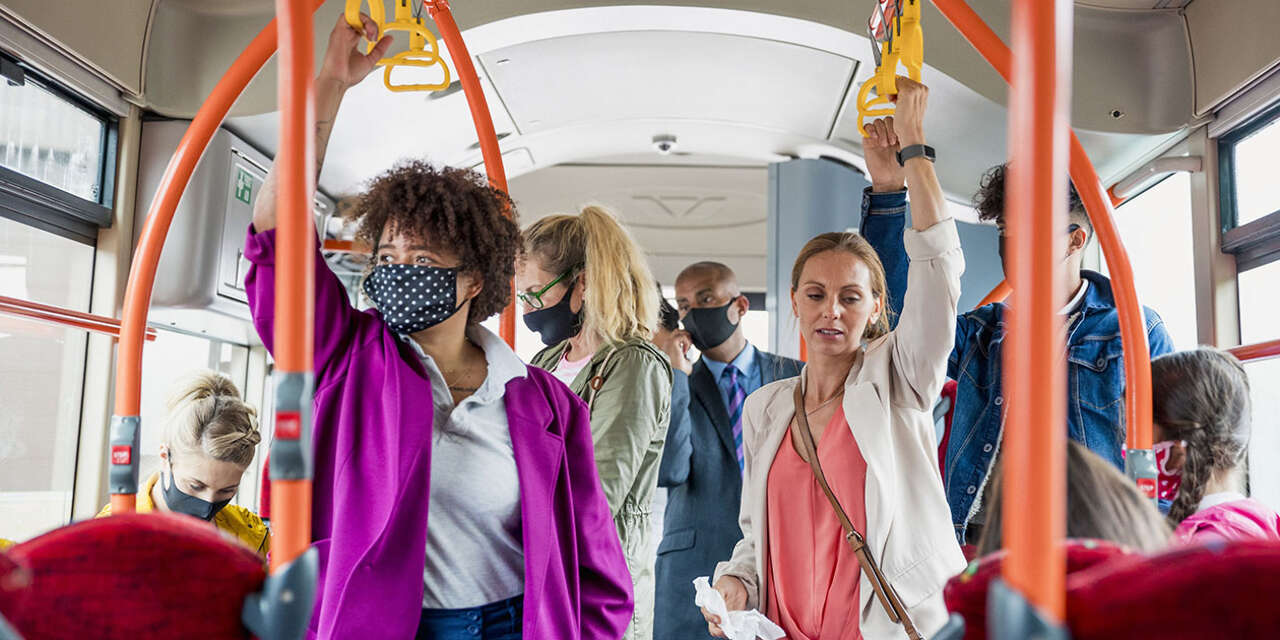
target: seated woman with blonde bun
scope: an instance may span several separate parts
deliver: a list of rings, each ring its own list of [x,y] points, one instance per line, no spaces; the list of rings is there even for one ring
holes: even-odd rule
[[[162,470],[152,474],[142,486],[137,501],[137,512],[165,511],[185,514],[210,522],[223,533],[254,550],[265,559],[270,548],[270,533],[264,522],[254,512],[241,506],[229,504],[238,492],[243,475],[253,460],[256,448],[261,439],[255,410],[241,400],[239,391],[231,380],[220,373],[205,370],[176,384],[167,405],[168,410],[160,452]],[[111,509],[109,505],[99,513],[99,517],[110,515]]]

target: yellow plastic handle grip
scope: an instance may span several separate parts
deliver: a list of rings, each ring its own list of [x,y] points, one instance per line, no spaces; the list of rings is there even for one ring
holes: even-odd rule
[[[344,14],[347,24],[360,33],[364,35],[364,27],[360,17],[365,0],[347,0]],[[371,51],[377,40],[381,38],[384,33],[385,11],[382,0],[370,0],[368,4],[369,8],[368,14],[378,27],[377,38],[368,44],[366,52]]]
[[[384,84],[388,90],[393,92],[434,91],[446,89],[452,82],[450,70],[437,53],[425,51],[417,51],[407,50],[392,57],[390,62],[380,61],[380,65],[386,62],[384,72]],[[431,83],[393,84],[391,77],[394,69],[400,67],[418,67],[425,68],[430,67],[440,65],[443,72],[443,79],[437,83]]]
[[[898,36],[891,41],[887,41],[882,44],[881,64],[872,76],[861,86],[856,102],[858,109],[858,131],[866,138],[865,119],[893,116],[895,108],[889,97],[897,94],[896,82],[899,64],[906,67],[908,78],[920,82],[923,65],[923,33],[920,21],[919,4],[912,2],[906,6],[903,16],[892,21],[889,28],[898,30]],[[876,93],[875,98],[870,98],[870,92],[873,87]]]

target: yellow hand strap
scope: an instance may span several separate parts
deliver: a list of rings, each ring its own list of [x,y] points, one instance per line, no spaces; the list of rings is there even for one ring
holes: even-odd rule
[[[405,51],[390,57],[379,60],[378,65],[385,67],[383,77],[385,86],[392,92],[428,91],[443,90],[451,84],[451,75],[449,67],[440,56],[438,42],[434,34],[426,28],[422,19],[413,15],[411,0],[396,0],[394,21],[386,23],[382,0],[368,0],[369,15],[378,27],[378,40],[389,31],[401,31],[409,33],[409,48]],[[443,79],[438,83],[393,84],[391,77],[393,70],[399,67],[427,68],[438,65],[442,68]],[[365,4],[365,0],[347,0],[345,18],[349,25],[363,33],[363,26],[360,19],[361,10]],[[371,52],[376,44],[376,40],[368,42],[366,53]]]
[[[921,0],[898,0],[901,15],[895,14],[886,26],[890,33],[883,43],[873,42],[873,46],[879,46],[881,51],[880,63],[873,74],[860,88],[857,98],[859,132],[866,138],[865,120],[894,115],[895,109],[890,97],[897,94],[896,79],[900,64],[906,67],[908,77],[919,82],[923,65],[923,33],[921,23]],[[871,89],[875,89],[875,96],[871,96]]]

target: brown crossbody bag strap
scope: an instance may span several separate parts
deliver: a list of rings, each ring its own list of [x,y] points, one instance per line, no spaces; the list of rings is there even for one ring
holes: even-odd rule
[[[852,522],[843,509],[829,486],[819,462],[814,441],[805,410],[803,382],[798,382],[795,388],[795,413],[802,452],[831,505],[842,527],[846,533],[845,537],[867,577],[876,595],[892,622],[902,624],[907,635],[912,640],[924,640],[911,620],[906,607],[902,603],[898,595],[881,571],[878,565],[867,549],[865,538],[854,527]]]

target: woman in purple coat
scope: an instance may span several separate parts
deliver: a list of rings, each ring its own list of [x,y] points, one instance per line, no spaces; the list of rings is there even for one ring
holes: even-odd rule
[[[359,238],[372,246],[373,265],[362,288],[377,310],[359,312],[350,305],[346,290],[318,254],[315,261],[315,344],[313,542],[322,560],[312,635],[321,638],[617,639],[633,616],[631,581],[595,467],[588,411],[580,399],[550,374],[524,364],[502,340],[478,324],[508,304],[520,230],[505,214],[510,199],[473,172],[410,162],[377,177],[359,200]],[[385,37],[368,56],[355,50],[360,35],[339,18],[316,84],[317,171],[345,89],[364,79],[390,44]],[[259,192],[244,252],[252,266],[245,281],[254,322],[267,349],[272,349],[275,278],[275,173]],[[366,18],[366,31],[376,38],[376,30]]]

